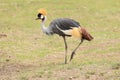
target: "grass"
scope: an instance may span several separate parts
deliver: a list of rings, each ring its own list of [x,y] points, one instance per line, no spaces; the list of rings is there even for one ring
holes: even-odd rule
[[[72,0],[68,1],[62,0],[61,1],[57,0],[52,1],[50,0],[13,0],[0,0],[0,74],[0,80],[52,80],[87,80],[119,80],[120,78],[119,73],[120,75],[120,66],[119,68],[120,60],[120,34],[120,27],[119,29],[120,23],[120,8],[119,10],[120,4],[119,0],[113,1],[115,0],[102,0],[98,1],[94,0],[75,0],[77,1]],[[47,36],[43,34],[40,28],[40,22],[35,20],[38,8],[45,8],[48,12],[46,26],[54,19],[63,17],[72,18],[80,22],[81,26],[85,27],[93,36],[94,40],[90,42],[85,41],[80,47],[77,51],[73,61],[65,65],[64,64],[64,46],[63,39],[57,35],[51,36]],[[68,46],[68,57],[74,48],[79,43],[78,39],[71,38],[67,38]],[[1,36],[2,35],[7,35],[5,36]]]

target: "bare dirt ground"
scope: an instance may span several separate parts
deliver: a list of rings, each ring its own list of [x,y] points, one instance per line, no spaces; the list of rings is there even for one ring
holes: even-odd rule
[[[12,59],[13,61],[15,57],[13,56],[7,55],[7,58],[1,63],[0,68],[0,80],[120,80],[120,63],[119,56],[120,56],[119,52],[103,54],[98,54],[95,52],[87,54],[76,54],[74,59],[73,62],[69,62],[69,63],[65,65],[63,62],[64,62],[64,52],[55,52],[55,54],[51,54],[47,55],[43,58],[40,59],[36,61],[32,61],[20,62],[11,62]],[[119,42],[119,40],[112,40],[105,43],[101,43],[93,46],[92,47],[88,46],[81,46],[79,50],[76,52],[82,52],[82,51],[91,49],[99,48],[103,51],[106,47],[110,46],[115,43],[116,44],[120,43]],[[0,53],[0,57],[1,56],[5,54],[5,51],[1,51]],[[108,64],[111,63],[113,63],[111,62],[116,62],[112,65]],[[71,55],[69,54],[68,54],[69,57]],[[70,53],[70,51],[68,52]]]
[[[0,80],[120,80],[120,64],[118,61],[118,63],[113,65],[109,65],[106,61],[102,63],[98,64],[91,63],[90,65],[83,65],[80,63],[84,63],[83,59],[84,60],[98,60],[98,62],[102,59],[98,59],[96,58],[100,58],[107,59],[108,61],[112,61],[108,59],[113,59],[114,62],[114,58],[116,58],[115,61],[117,60],[119,61],[119,56],[120,54],[118,53],[99,54],[94,53],[86,54],[81,54],[78,56],[76,56],[77,61],[79,60],[80,62],[76,62],[80,64],[78,66],[74,61],[72,64],[72,62],[65,65],[62,63],[61,62],[62,58],[63,60],[63,53],[58,53],[60,54],[52,54],[48,55],[42,59],[38,61],[33,62],[16,63],[12,63],[8,61],[4,62],[6,63],[0,63],[4,65],[0,65]],[[46,63],[39,63],[40,61],[44,62]],[[97,56],[95,58],[94,55],[96,55]],[[82,59],[79,59],[80,58]]]

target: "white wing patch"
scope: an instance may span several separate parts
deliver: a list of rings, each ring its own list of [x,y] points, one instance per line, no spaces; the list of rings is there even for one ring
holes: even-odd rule
[[[63,30],[58,27],[58,25],[56,25],[57,28],[65,34],[68,35],[72,35],[72,29],[67,30]]]

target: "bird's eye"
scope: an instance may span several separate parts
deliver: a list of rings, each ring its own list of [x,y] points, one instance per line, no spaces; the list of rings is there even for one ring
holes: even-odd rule
[[[39,17],[41,17],[41,14],[36,15]]]

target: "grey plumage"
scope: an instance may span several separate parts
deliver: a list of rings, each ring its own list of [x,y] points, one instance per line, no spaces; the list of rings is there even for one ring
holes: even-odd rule
[[[60,31],[56,26],[57,25],[60,29],[64,30],[68,30],[73,28],[76,27],[80,27],[80,24],[76,21],[72,19],[66,18],[60,18],[53,20],[50,24],[48,28],[48,29],[52,31],[48,34],[54,34],[54,33],[59,35],[62,36],[70,36],[72,35],[67,35]]]

